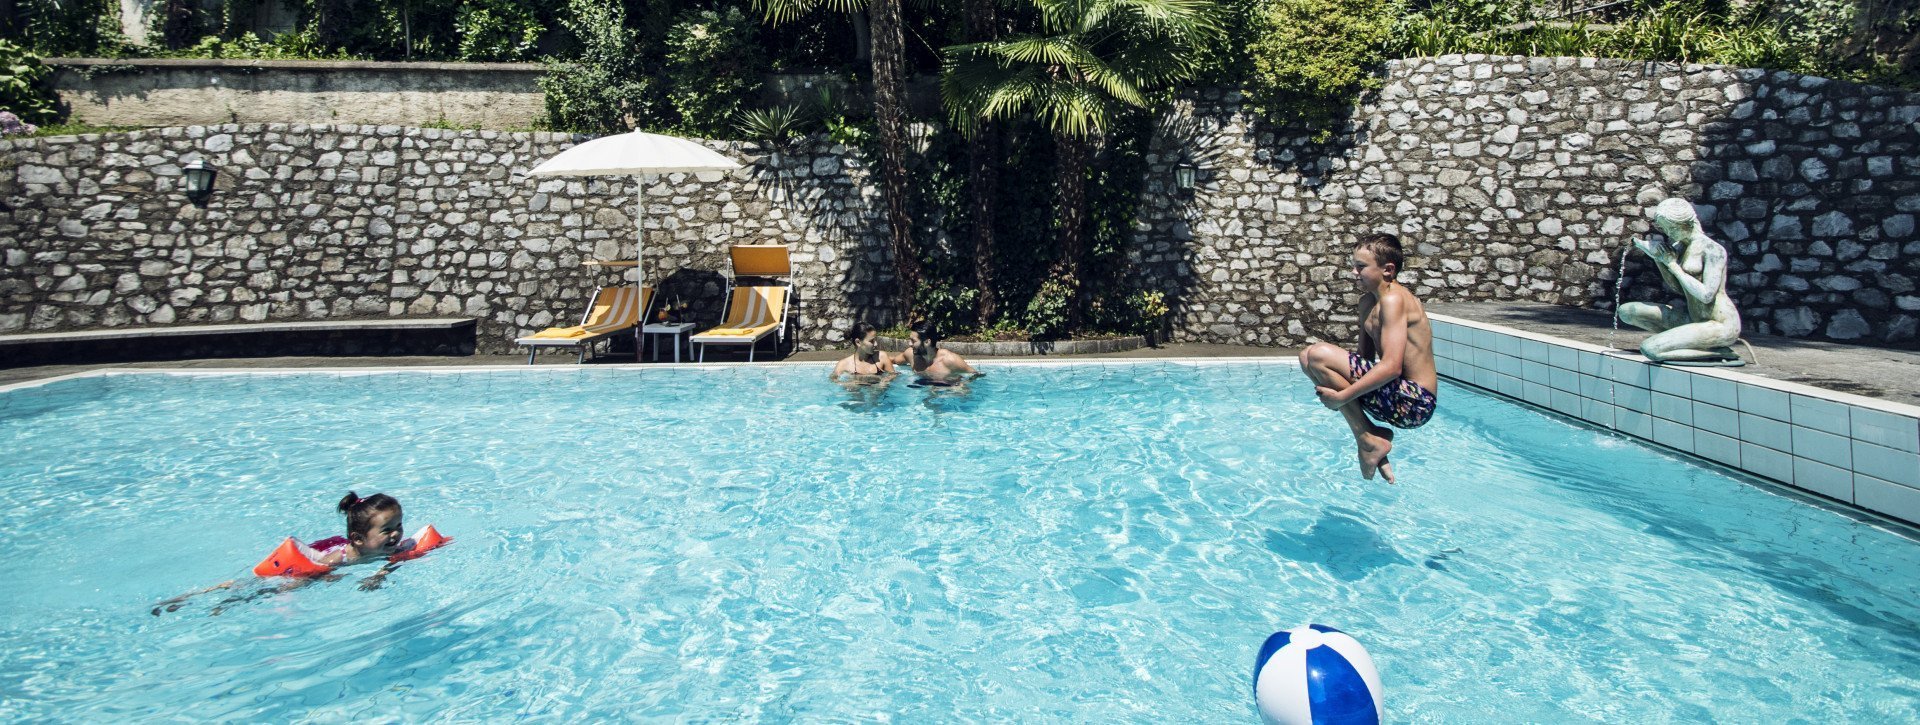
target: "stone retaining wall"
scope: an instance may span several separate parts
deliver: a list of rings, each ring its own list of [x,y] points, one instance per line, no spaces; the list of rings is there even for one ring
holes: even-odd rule
[[[1920,312],[1920,96],[1780,73],[1616,61],[1456,57],[1390,63],[1384,89],[1357,109],[1350,131],[1320,145],[1257,124],[1232,92],[1194,92],[1155,142],[1130,255],[1140,285],[1169,292],[1173,340],[1280,346],[1351,337],[1348,243],[1362,231],[1395,230],[1410,240],[1409,284],[1430,300],[1513,299],[1607,308],[1620,249],[1649,228],[1645,211],[1668,194],[1696,199],[1712,233],[1733,251],[1732,285],[1752,330],[1914,348]],[[578,140],[568,135],[410,129],[397,126],[220,125],[95,136],[0,141],[0,332],[193,322],[458,314],[480,318],[480,351],[505,352],[512,337],[577,313],[593,287],[615,279],[580,262],[632,255],[632,180],[528,180],[522,172]],[[890,325],[883,205],[857,153],[821,141],[778,159],[751,145],[714,144],[752,167],[724,177],[670,176],[648,184],[649,270],[698,311],[718,317],[727,243],[790,242],[801,268],[800,346],[836,345],[855,317]],[[180,194],[180,165],[201,156],[220,170],[219,188],[202,208]],[[1199,189],[1171,189],[1172,166],[1185,158],[1201,167]],[[1639,260],[1627,267],[1640,296],[1653,294],[1651,271]]]
[[[1920,345],[1920,234],[1920,95],[1803,76],[1716,67],[1586,59],[1449,56],[1390,63],[1383,88],[1357,109],[1346,132],[1321,145],[1256,122],[1237,94],[1214,89],[1190,94],[1153,146],[1152,169],[1133,251],[1142,284],[1166,290],[1175,302],[1174,339],[1220,343],[1295,344],[1313,338],[1350,339],[1354,295],[1346,265],[1350,242],[1361,233],[1392,230],[1409,243],[1408,283],[1422,296],[1448,300],[1521,300],[1611,308],[1619,255],[1633,237],[1650,233],[1647,210],[1668,195],[1694,200],[1710,233],[1732,252],[1730,287],[1751,331],[1912,348]],[[1651,268],[1637,257],[1628,267],[1632,298],[1665,297]],[[1169,187],[1173,166],[1184,158],[1199,167],[1200,184],[1187,194]]]
[[[546,69],[538,63],[469,63],[183,59],[110,59],[54,58],[46,61],[54,71],[53,84],[75,119],[97,125],[150,127],[273,122],[427,125],[492,128],[529,128],[544,112],[544,96],[537,82]]]
[[[479,351],[509,352],[513,338],[556,322],[573,325],[596,286],[617,282],[616,274],[581,264],[588,259],[632,258],[634,180],[528,179],[525,170],[579,140],[566,134],[461,132],[381,126],[225,125],[163,129],[123,134],[0,141],[0,240],[0,332],[44,331],[129,325],[447,315],[479,317]],[[728,243],[790,243],[799,272],[798,340],[804,346],[836,343],[857,315],[876,318],[890,284],[884,241],[864,231],[883,228],[865,170],[845,148],[824,144],[779,158],[736,144],[714,146],[750,166],[733,174],[667,175],[646,185],[649,280],[714,323],[720,314]],[[215,190],[202,206],[183,194],[181,166],[200,157],[219,170]]]

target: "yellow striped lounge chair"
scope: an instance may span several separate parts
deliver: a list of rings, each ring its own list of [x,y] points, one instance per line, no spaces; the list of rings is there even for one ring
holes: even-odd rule
[[[613,286],[599,289],[590,302],[579,325],[567,327],[552,327],[518,339],[515,343],[529,348],[528,364],[532,364],[536,352],[543,347],[575,347],[582,363],[594,343],[620,333],[636,329],[651,307],[654,296],[652,287]],[[635,294],[640,297],[636,305]]]
[[[693,336],[689,341],[697,347],[702,363],[708,345],[744,345],[748,347],[748,360],[752,362],[758,341],[774,336],[776,353],[784,340],[794,275],[787,247],[783,245],[735,245],[730,250],[733,272],[729,282],[729,299],[722,324]],[[754,278],[754,282],[746,283],[740,278]]]

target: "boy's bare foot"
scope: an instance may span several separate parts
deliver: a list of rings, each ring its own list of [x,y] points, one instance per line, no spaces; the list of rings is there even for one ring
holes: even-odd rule
[[[1392,446],[1393,430],[1376,426],[1373,430],[1356,437],[1360,467],[1364,478],[1370,481],[1378,471],[1384,474],[1389,483],[1393,483],[1394,479],[1387,458]]]

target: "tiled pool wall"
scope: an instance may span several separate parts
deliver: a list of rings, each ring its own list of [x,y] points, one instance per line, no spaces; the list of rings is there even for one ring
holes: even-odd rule
[[[1443,377],[1597,424],[1646,441],[1890,517],[1920,524],[1920,408],[1740,373],[1736,368],[1692,368],[1655,365],[1638,356],[1608,355],[1603,347],[1434,313],[1434,351],[1439,372]]]

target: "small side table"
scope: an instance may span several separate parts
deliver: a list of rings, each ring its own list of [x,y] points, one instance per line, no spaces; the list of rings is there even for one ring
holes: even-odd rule
[[[684,335],[696,327],[695,323],[662,323],[647,324],[641,329],[646,336],[663,335],[671,336],[674,348],[674,363],[680,363],[682,343]],[[653,344],[653,352],[652,359],[658,361],[660,352],[660,341],[655,340]]]

